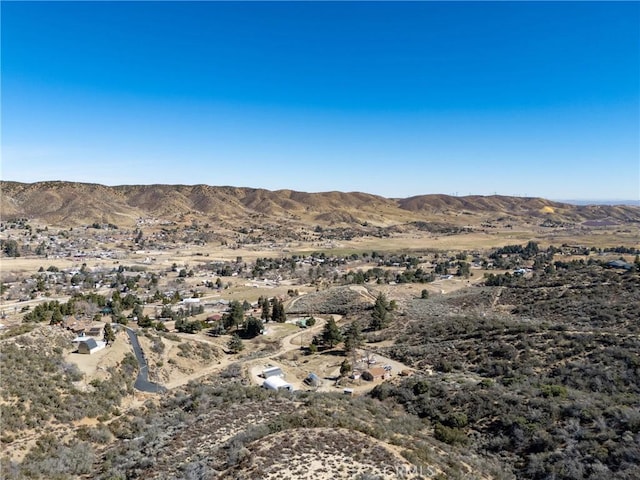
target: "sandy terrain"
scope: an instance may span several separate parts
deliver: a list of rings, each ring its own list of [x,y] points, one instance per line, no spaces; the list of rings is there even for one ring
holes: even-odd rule
[[[262,479],[332,480],[339,478],[356,478],[360,475],[367,474],[374,478],[389,480],[400,478],[410,479],[431,478],[441,472],[433,466],[419,468],[413,466],[402,457],[398,448],[353,430],[318,428],[309,429],[299,428],[264,437],[251,446],[253,457],[252,467],[248,473]],[[224,477],[231,478],[232,472]]]

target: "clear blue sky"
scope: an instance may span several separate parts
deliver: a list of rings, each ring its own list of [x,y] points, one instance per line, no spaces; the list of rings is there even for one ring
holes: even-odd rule
[[[638,199],[640,195],[640,4],[636,2],[513,2],[306,3],[162,2],[1,2],[2,34],[2,179],[29,182],[44,180],[86,181],[110,185],[151,183],[228,185],[310,191],[363,191],[394,197],[433,193],[530,195],[559,199]]]

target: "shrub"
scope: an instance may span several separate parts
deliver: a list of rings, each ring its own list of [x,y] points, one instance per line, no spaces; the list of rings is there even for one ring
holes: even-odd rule
[[[466,434],[459,428],[448,427],[440,423],[436,423],[434,432],[435,438],[445,443],[453,445],[458,444],[466,444],[468,441]]]

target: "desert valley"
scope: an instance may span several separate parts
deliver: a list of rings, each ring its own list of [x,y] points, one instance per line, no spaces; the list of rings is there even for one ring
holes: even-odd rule
[[[2,183],[0,344],[2,433],[2,478],[157,478],[422,479],[610,478],[631,479],[640,477],[640,351],[638,306],[640,302],[640,206],[574,205],[536,198],[428,195],[396,200],[363,193],[312,193],[198,185],[108,186],[67,182]]]

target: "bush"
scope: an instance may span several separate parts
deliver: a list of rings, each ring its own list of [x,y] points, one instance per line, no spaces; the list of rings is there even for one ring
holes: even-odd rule
[[[466,434],[459,428],[448,427],[440,423],[436,423],[434,432],[435,438],[445,443],[453,445],[458,444],[466,444],[468,441]]]

